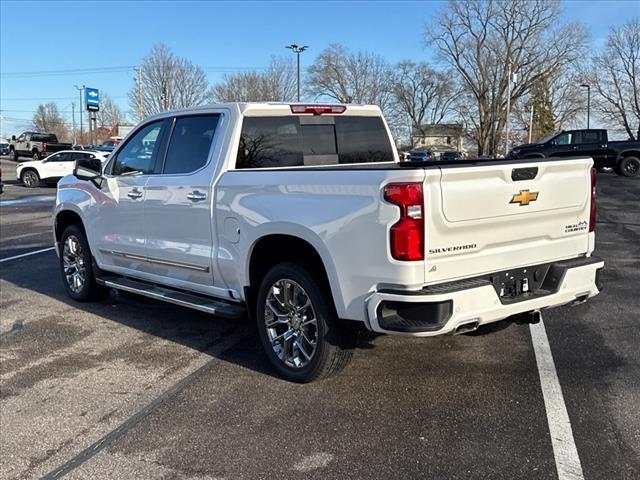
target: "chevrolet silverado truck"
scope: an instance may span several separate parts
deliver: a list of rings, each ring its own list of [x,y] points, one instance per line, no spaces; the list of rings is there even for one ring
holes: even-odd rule
[[[11,161],[16,161],[21,157],[30,157],[34,160],[39,160],[53,153],[73,148],[70,143],[59,143],[56,135],[51,133],[24,132],[17,137],[13,136],[10,142],[9,149],[9,156]]]
[[[607,130],[603,129],[578,130],[564,131],[552,135],[535,144],[525,144],[515,147],[506,157],[510,159],[519,158],[532,159],[536,158],[585,156],[593,158],[595,168],[600,171],[606,168],[611,168],[619,175],[630,177],[636,177],[640,175],[640,141],[629,140],[625,141],[609,141]]]
[[[163,113],[144,120],[118,145],[104,166],[98,159],[77,160],[74,173],[59,181],[53,217],[55,242],[64,285],[70,298],[83,302],[99,297],[105,288],[119,289],[220,316],[254,318],[267,357],[282,377],[304,383],[335,373],[348,364],[361,328],[381,334],[420,336],[467,333],[498,321],[537,322],[543,309],[584,302],[599,293],[598,273],[604,262],[593,255],[595,220],[595,174],[590,157],[502,161],[451,161],[399,162],[392,138],[378,106],[262,103],[231,103]]]

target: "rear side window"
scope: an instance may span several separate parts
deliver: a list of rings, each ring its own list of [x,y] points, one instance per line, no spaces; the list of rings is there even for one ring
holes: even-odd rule
[[[583,131],[581,132],[576,132],[576,135],[574,137],[574,143],[579,144],[589,144],[596,143],[600,142],[600,131]]]
[[[314,117],[281,116],[277,117],[244,117],[236,168],[259,168],[341,164],[350,163],[389,162],[394,160],[391,143],[381,117],[337,116]]]
[[[170,140],[164,164],[163,173],[167,174],[190,173],[202,168],[207,162],[211,145],[219,119],[219,115],[202,115],[177,118]]]

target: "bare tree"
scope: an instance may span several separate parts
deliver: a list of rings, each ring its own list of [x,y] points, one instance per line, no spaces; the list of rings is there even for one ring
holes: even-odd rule
[[[221,102],[240,101],[294,101],[296,94],[296,72],[294,63],[289,59],[273,57],[269,66],[264,72],[252,71],[230,74],[225,74],[221,82],[212,87],[212,96],[215,101]]]
[[[425,30],[425,40],[428,45],[435,45],[442,60],[455,69],[471,103],[460,110],[478,145],[479,154],[494,153],[505,125],[507,97],[509,93],[512,105],[530,90],[536,80],[557,70],[562,70],[582,57],[587,35],[579,24],[558,25],[560,17],[559,5],[556,0],[450,0],[448,7],[442,11],[435,23]],[[519,75],[517,85],[509,87],[509,67]]]
[[[640,139],[640,23],[637,18],[632,19],[620,28],[612,28],[608,36],[605,50],[594,57],[590,77],[590,82],[597,94],[595,106],[604,119],[613,123],[623,129],[631,139]]]
[[[435,124],[440,123],[453,112],[454,102],[459,92],[448,74],[434,70],[425,63],[416,63],[407,60],[400,63],[396,66],[393,78],[393,100],[400,115],[409,119],[412,128],[417,129],[425,123]]]
[[[172,109],[185,108],[205,103],[210,95],[208,90],[209,86],[204,71],[185,58],[175,56],[166,45],[159,44],[152,47],[151,51],[143,60],[141,67],[142,75],[142,99],[140,100],[137,78],[129,92],[129,103],[134,114],[138,116],[140,102],[145,116]]]
[[[352,53],[339,44],[333,44],[318,55],[312,66],[308,68],[307,83],[307,91],[313,98],[326,97],[342,103],[354,103],[375,104],[388,111],[393,102],[393,94],[391,86],[391,69],[385,60],[377,54],[366,52]]]
[[[62,116],[61,115],[55,102],[51,102],[46,104],[40,104],[37,108],[32,118],[32,127],[36,132],[53,133],[58,137],[59,141],[63,141],[68,140],[69,130]]]
[[[531,107],[534,106],[534,125],[532,139],[539,139],[547,135],[547,128],[540,128],[541,118],[546,116],[547,112],[537,112],[535,95],[537,91],[536,85],[544,84],[545,101],[549,104],[542,109],[549,109],[552,117],[551,122],[552,131],[558,131],[562,129],[578,126],[578,121],[582,121],[587,107],[587,100],[584,90],[581,85],[584,81],[583,75],[574,69],[550,72],[549,77],[542,77],[533,84],[529,92],[516,101],[512,109],[515,127],[520,130],[521,134],[519,139],[522,140],[528,136],[531,111]],[[547,123],[546,119],[541,123]]]
[[[111,129],[123,122],[124,116],[121,110],[105,92],[101,92],[100,109],[96,114],[96,122],[98,127]]]

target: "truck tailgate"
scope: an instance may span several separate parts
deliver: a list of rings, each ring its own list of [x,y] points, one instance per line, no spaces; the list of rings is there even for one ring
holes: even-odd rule
[[[468,166],[444,166],[437,170],[427,170],[425,181],[425,240],[426,244],[425,273],[428,284],[485,274],[495,271],[544,263],[578,256],[587,252],[589,247],[590,179],[591,159],[572,159],[518,163],[503,162]]]

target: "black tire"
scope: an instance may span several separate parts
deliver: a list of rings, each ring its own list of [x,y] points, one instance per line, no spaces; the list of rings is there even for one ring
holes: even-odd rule
[[[352,357],[357,339],[357,332],[346,328],[339,322],[329,294],[314,278],[306,268],[290,263],[280,263],[273,267],[265,276],[259,288],[256,305],[256,317],[258,330],[265,353],[278,373],[287,380],[300,383],[306,383],[336,374],[346,366]],[[290,366],[276,353],[269,337],[271,329],[266,326],[267,297],[271,294],[272,288],[278,281],[292,281],[302,288],[300,295],[309,301],[316,321],[315,346],[306,365],[298,367]],[[290,345],[290,351],[295,353],[294,346],[303,337],[297,337]],[[278,326],[284,329],[290,328],[286,323]]]
[[[32,159],[35,161],[40,160],[41,157],[39,152],[37,151],[39,150],[33,150],[32,155]]]
[[[15,150],[13,149],[12,148],[9,152],[9,159],[14,162],[16,162],[18,161],[18,157]]]
[[[62,280],[68,295],[74,300],[84,302],[94,300],[103,297],[107,289],[96,282],[93,267],[92,257],[89,245],[84,230],[80,225],[74,224],[66,228],[63,233],[60,242],[59,263]],[[68,280],[68,274],[71,274],[74,270],[70,269],[65,273],[65,260],[69,259],[65,246],[72,237],[76,240],[81,249],[76,251],[76,259],[82,254],[82,263],[76,263],[75,271],[82,270],[83,280],[82,285],[78,288],[72,287],[73,280]],[[79,269],[77,265],[82,265]]]
[[[32,169],[25,169],[21,174],[21,180],[24,185],[28,188],[37,188],[40,184],[40,178],[36,170]]]
[[[640,158],[629,156],[624,158],[620,161],[618,165],[618,170],[615,172],[621,175],[627,177],[636,177],[640,175]]]

